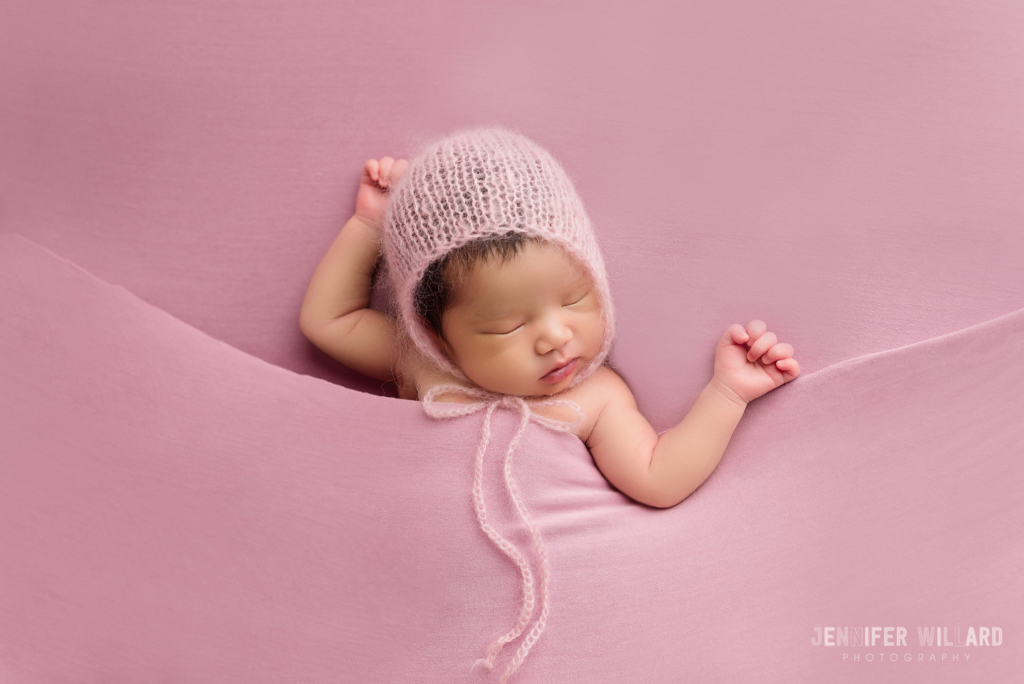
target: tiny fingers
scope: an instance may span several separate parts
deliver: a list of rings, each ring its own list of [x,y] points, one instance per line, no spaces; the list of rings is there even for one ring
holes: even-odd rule
[[[383,191],[389,190],[405,173],[410,165],[407,159],[395,159],[391,157],[384,157],[379,160],[375,159],[367,160],[364,166],[363,177],[364,182],[368,180],[376,185]]]
[[[372,181],[377,182],[379,177],[380,163],[375,159],[370,159],[365,164],[364,171]]]
[[[751,338],[755,340],[748,350],[747,356],[747,360],[753,362],[760,358],[766,352],[778,342],[776,335],[771,332],[766,332],[755,338],[752,334]]]
[[[742,326],[738,324],[733,324],[727,329],[719,340],[718,347],[728,347],[735,344],[740,345],[745,344],[748,339],[746,332]]]
[[[767,330],[767,324],[763,321],[759,319],[755,319],[748,324],[745,329],[751,340],[756,340],[764,334]]]
[[[763,365],[769,365],[778,361],[792,357],[794,352],[793,347],[787,343],[778,343],[771,347],[761,358]]]
[[[800,371],[799,364],[794,358],[787,358],[786,359],[782,359],[776,362],[776,367],[781,371],[787,375],[790,376],[787,381],[792,379],[798,376]]]
[[[378,184],[382,188],[388,187],[393,166],[394,166],[395,160],[390,157],[385,157],[380,160],[380,170]]]
[[[392,185],[403,177],[409,166],[408,160],[404,159],[398,159],[395,163],[390,173]]]

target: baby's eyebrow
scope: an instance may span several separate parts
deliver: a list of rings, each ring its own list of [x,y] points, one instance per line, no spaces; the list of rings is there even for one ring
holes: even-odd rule
[[[503,320],[519,316],[518,312],[506,310],[491,310],[473,314],[472,320],[477,323],[489,323],[503,321]]]

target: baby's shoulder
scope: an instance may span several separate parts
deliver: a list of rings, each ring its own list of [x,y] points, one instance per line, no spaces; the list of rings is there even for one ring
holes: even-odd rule
[[[604,404],[610,401],[627,397],[632,398],[632,393],[620,375],[608,366],[602,365],[588,378],[569,391],[588,403]]]
[[[559,394],[554,397],[571,401],[580,407],[584,414],[584,421],[576,435],[585,443],[603,411],[610,406],[624,401],[635,406],[632,393],[622,378],[613,370],[606,366],[601,366],[594,373],[574,387]]]

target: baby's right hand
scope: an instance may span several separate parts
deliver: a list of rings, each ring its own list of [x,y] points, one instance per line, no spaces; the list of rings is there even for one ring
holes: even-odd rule
[[[753,320],[744,328],[738,324],[732,324],[720,340],[716,350],[714,375],[712,381],[728,397],[746,404],[798,376],[800,371],[791,344],[779,343],[775,334],[767,330],[767,326],[762,320]]]
[[[370,159],[364,165],[359,189],[356,202],[356,215],[370,227],[378,229],[387,200],[386,194],[390,189],[404,174],[408,167],[408,161],[404,159],[396,160],[390,157],[385,157],[380,160]]]

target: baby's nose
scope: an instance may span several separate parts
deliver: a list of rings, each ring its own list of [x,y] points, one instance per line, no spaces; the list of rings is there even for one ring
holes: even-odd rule
[[[540,354],[545,354],[551,351],[559,349],[569,342],[574,337],[571,329],[558,319],[552,319],[544,328],[542,333],[537,342],[537,352]]]

